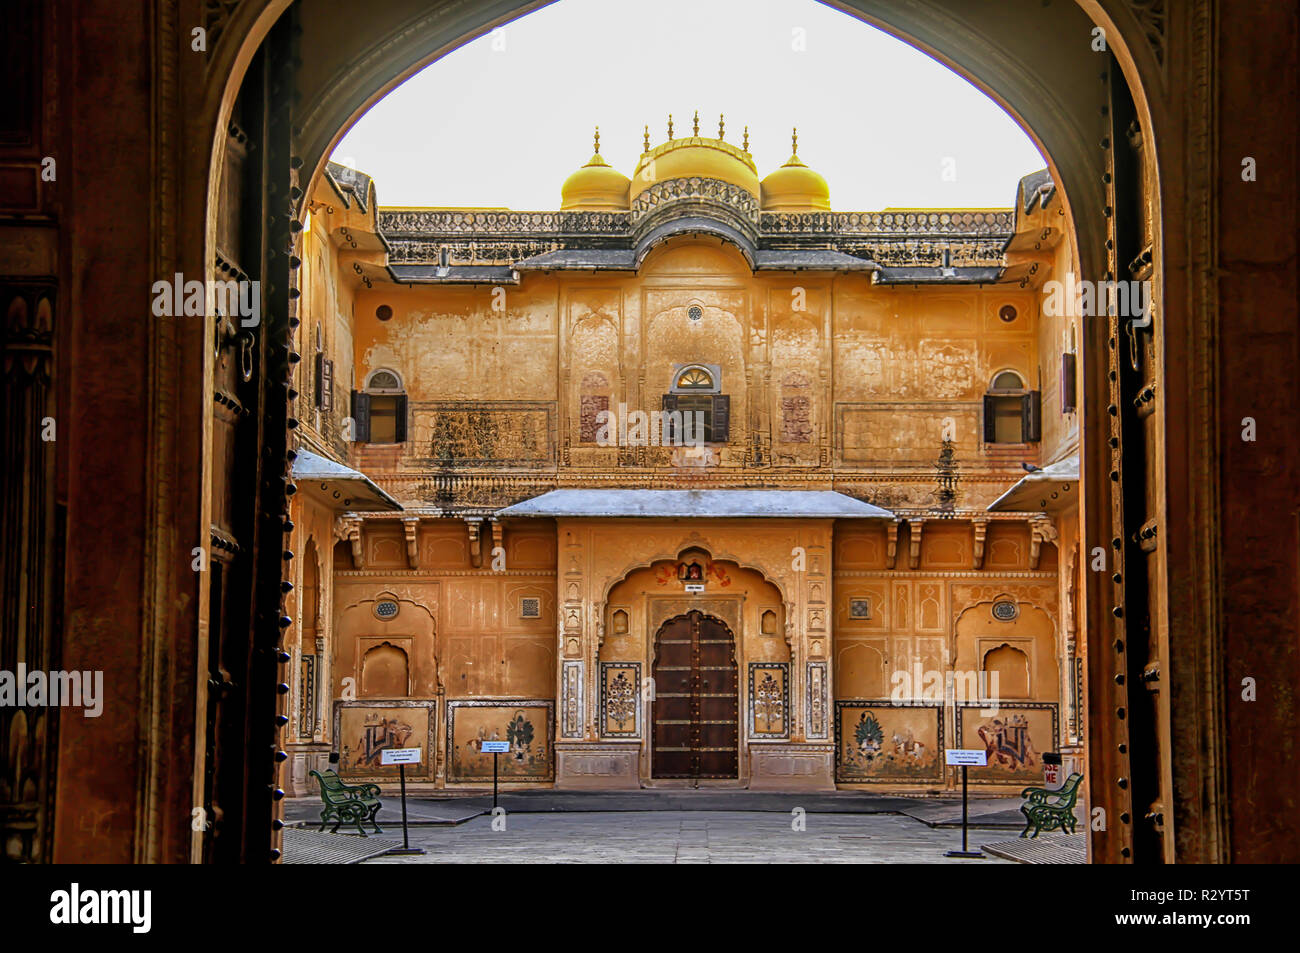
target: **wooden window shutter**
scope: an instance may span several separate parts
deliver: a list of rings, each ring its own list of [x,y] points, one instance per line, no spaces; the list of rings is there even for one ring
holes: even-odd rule
[[[713,395],[712,400],[712,442],[725,443],[729,441],[729,395]]]
[[[314,367],[314,389],[315,407],[319,409],[324,409],[324,356],[322,352],[317,352],[315,356]]]
[[[367,394],[353,390],[351,397],[351,414],[354,422],[353,437],[354,441],[363,443],[370,442],[370,398]]]
[[[323,411],[333,411],[333,362],[322,358],[321,369],[320,406]]]
[[[1077,373],[1076,368],[1076,355],[1072,352],[1062,353],[1061,374],[1061,408],[1063,413],[1074,411],[1076,406]]]
[[[1036,390],[1030,392],[1024,396],[1022,406],[1022,434],[1023,442],[1036,442],[1041,440],[1041,392]]]
[[[400,443],[407,441],[407,398],[404,394],[395,398],[395,442]]]
[[[662,429],[661,440],[666,446],[674,443],[678,438],[677,429],[671,419],[665,416],[662,421]],[[665,394],[662,398],[662,409],[665,414],[679,410],[677,394]]]
[[[992,395],[986,394],[983,398],[983,440],[986,445],[996,443],[996,398]]]

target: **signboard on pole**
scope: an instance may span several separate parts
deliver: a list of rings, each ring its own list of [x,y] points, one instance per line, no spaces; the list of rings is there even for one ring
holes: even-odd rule
[[[511,744],[507,741],[488,741],[486,740],[481,742],[481,753],[509,753]]]
[[[396,765],[417,764],[421,763],[421,748],[403,748],[401,749],[385,749],[381,751],[381,765]]]
[[[987,766],[987,752],[983,749],[945,749],[946,764],[950,766]]]

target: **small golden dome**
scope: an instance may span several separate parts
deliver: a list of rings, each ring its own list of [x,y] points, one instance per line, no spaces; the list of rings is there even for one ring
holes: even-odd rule
[[[627,177],[609,165],[599,153],[599,134],[597,126],[594,153],[588,163],[569,176],[562,186],[561,210],[591,210],[610,211],[627,210],[629,206],[628,192],[630,181]]]
[[[792,136],[792,155],[786,163],[763,179],[761,185],[762,192],[761,207],[764,211],[789,212],[830,211],[829,188],[825,179],[800,160],[797,155],[797,130]]]
[[[694,177],[720,180],[743,188],[756,196],[761,191],[756,168],[747,150],[724,141],[724,120],[719,119],[719,138],[699,137],[699,121],[697,112],[692,137],[672,138],[672,120],[669,116],[669,140],[651,149],[647,148],[640,158],[632,180],[629,199],[634,200],[639,194],[657,183],[669,180]]]

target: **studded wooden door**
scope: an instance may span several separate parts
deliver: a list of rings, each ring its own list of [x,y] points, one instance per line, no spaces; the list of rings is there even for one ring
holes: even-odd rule
[[[665,622],[655,638],[654,677],[652,777],[668,779],[734,779],[738,777],[738,675],[733,634],[724,623],[697,610]]]

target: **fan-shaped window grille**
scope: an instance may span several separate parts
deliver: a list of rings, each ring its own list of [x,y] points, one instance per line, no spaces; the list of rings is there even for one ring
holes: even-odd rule
[[[368,389],[372,391],[401,390],[401,383],[394,372],[384,370],[373,373],[370,379]]]
[[[713,378],[704,368],[690,367],[679,374],[676,384],[677,389],[696,390],[708,390],[713,388]]]

